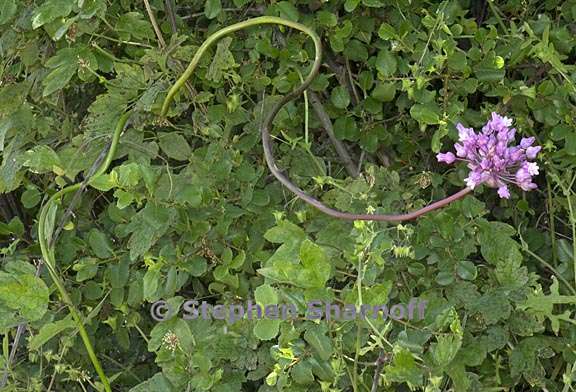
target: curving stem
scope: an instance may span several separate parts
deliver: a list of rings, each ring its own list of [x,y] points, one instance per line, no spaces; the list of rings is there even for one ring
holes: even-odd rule
[[[63,301],[67,306],[74,320],[90,359],[103,385],[106,392],[112,392],[110,384],[96,355],[94,349],[84,325],[84,321],[72,300],[57,270],[56,265],[54,248],[55,244],[51,239],[54,234],[53,229],[46,226],[48,216],[52,209],[57,207],[57,201],[67,194],[77,191],[81,188],[82,183],[77,183],[72,185],[68,186],[53,194],[42,207],[40,213],[38,223],[38,236],[44,264],[46,265],[50,275],[60,294]],[[120,119],[117,124],[112,137],[112,142],[104,160],[96,170],[93,178],[104,173],[109,167],[116,152],[120,136],[130,116],[130,112],[126,112]]]
[[[170,89],[162,105],[161,115],[165,117],[176,93],[192,75],[198,63],[209,47],[223,37],[236,31],[256,25],[269,24],[277,24],[293,28],[306,34],[313,40],[315,47],[315,58],[310,72],[301,85],[278,101],[266,116],[261,126],[261,134],[265,160],[271,172],[275,177],[280,182],[300,199],[326,214],[335,218],[347,220],[390,221],[395,222],[411,220],[444,206],[463,197],[473,190],[467,187],[455,194],[413,212],[402,214],[357,214],[340,211],[327,206],[317,199],[309,195],[293,183],[277,166],[274,158],[270,130],[274,119],[283,106],[303,93],[316,77],[320,69],[322,48],[319,36],[312,30],[306,26],[298,23],[271,16],[264,16],[251,19],[228,26],[214,33],[205,40],[196,53],[185,71]]]

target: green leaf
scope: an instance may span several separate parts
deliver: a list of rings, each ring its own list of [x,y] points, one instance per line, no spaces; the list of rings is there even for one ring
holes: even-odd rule
[[[321,10],[316,13],[316,20],[317,18],[319,24],[328,27],[334,27],[336,26],[338,21],[338,17],[333,13],[325,10]]]
[[[387,50],[380,50],[376,59],[375,66],[376,68],[383,76],[388,77],[392,76],[396,73],[397,67],[397,60],[394,54]]]
[[[465,280],[472,280],[476,279],[477,275],[477,269],[474,263],[470,261],[464,260],[458,264],[457,268],[457,272],[460,277]]]
[[[267,318],[263,318],[258,320],[257,320],[254,326],[253,331],[254,335],[260,340],[270,340],[274,338],[278,335],[279,330],[280,320],[278,320]]]
[[[384,281],[386,282],[376,284],[372,286],[368,287],[363,287],[362,293],[363,303],[375,306],[387,303],[389,300],[389,294],[391,290],[392,286],[392,281]],[[354,293],[355,295],[354,299],[356,300],[357,293]]]
[[[67,0],[48,0],[43,2],[43,3],[40,7],[36,9],[32,16],[32,25],[33,29],[39,28],[45,24],[53,21],[58,18],[65,17],[69,15],[73,8],[74,2]]]
[[[298,362],[292,369],[290,374],[296,383],[303,385],[307,385],[313,383],[314,381],[313,367],[308,360],[304,360]]]
[[[274,243],[289,244],[294,244],[299,243],[304,240],[306,236],[304,232],[301,228],[294,224],[286,220],[280,222],[274,227],[270,229],[264,234],[264,238],[270,242]]]
[[[39,278],[31,274],[8,274],[0,271],[0,311],[6,315],[12,316],[1,320],[0,318],[0,330],[7,327],[11,327],[22,321],[36,321],[43,317],[46,312],[48,307],[49,291],[45,283]]]
[[[299,18],[299,13],[297,9],[292,3],[293,2],[285,1],[281,1],[276,4],[276,7],[279,13],[279,17],[286,19],[296,22],[298,22]]]
[[[197,277],[201,276],[206,272],[207,268],[207,263],[206,259],[200,256],[196,255],[197,256],[193,256],[190,260],[190,264],[187,267],[187,269],[190,273],[192,276]]]
[[[401,382],[399,383],[406,382],[410,385],[422,385],[423,375],[416,362],[412,353],[406,349],[402,348],[398,349],[395,349],[393,363],[384,367],[383,372],[390,381]]]
[[[500,320],[509,318],[512,308],[508,299],[503,294],[496,291],[492,291],[483,295],[471,304],[470,309],[473,312],[478,312],[482,317],[484,322],[488,325],[496,324]]]
[[[117,189],[114,193],[114,197],[118,199],[116,204],[119,209],[123,209],[130,205],[134,200],[134,195],[130,192],[125,191],[121,189]]]
[[[64,167],[57,153],[50,147],[46,145],[40,145],[31,150],[27,151],[25,154],[24,166],[29,167],[33,171],[37,173],[41,173],[52,172],[54,169],[62,171],[58,168]]]
[[[418,121],[419,123],[428,125],[429,124],[438,124],[440,120],[440,111],[438,107],[434,104],[430,103],[431,104],[416,104],[411,107],[410,110],[411,117]]]
[[[309,240],[304,240],[299,247],[298,242],[282,245],[270,259],[267,263],[268,267],[262,268],[258,270],[260,274],[273,280],[289,283],[302,288],[317,288],[324,287],[331,274],[331,267],[323,250]],[[302,264],[294,263],[294,257],[298,255]]]
[[[329,361],[323,361],[319,360],[315,357],[312,356],[307,359],[311,366],[314,374],[316,376],[321,380],[326,381],[333,381],[335,377],[333,369]]]
[[[29,342],[29,350],[37,350],[51,339],[66,330],[69,329],[75,328],[76,324],[70,315],[64,319],[43,325],[37,334],[32,337]]]
[[[113,172],[109,174],[104,174],[90,178],[90,186],[101,191],[106,192],[115,187],[118,186],[117,172]]]
[[[565,139],[566,141],[567,139],[576,137],[576,136],[573,132],[570,126],[563,124],[559,124],[553,128],[550,134],[550,136],[552,139],[557,141]]]
[[[255,289],[255,298],[256,302],[262,306],[278,304],[278,295],[275,289],[271,286],[267,284],[264,284]]]
[[[436,276],[436,283],[442,286],[447,286],[451,284],[454,280],[454,277],[452,273],[447,271],[440,271]]]
[[[129,390],[129,392],[170,392],[174,391],[174,387],[167,377],[166,377],[160,372],[149,379],[137,385]]]
[[[232,37],[225,37],[218,42],[216,52],[209,67],[208,71],[206,75],[206,79],[216,82],[218,82],[222,80],[225,71],[232,69],[236,64],[234,57],[232,53],[229,48],[232,42]]]
[[[565,144],[564,148],[567,154],[574,156],[576,155],[576,134],[573,134],[565,138]]]
[[[308,342],[321,359],[325,361],[329,360],[332,355],[332,348],[333,344],[330,338],[326,336],[317,329],[319,328],[311,327],[307,329],[304,335],[304,339]]]
[[[145,18],[143,14],[139,12],[128,12],[120,15],[117,20],[114,31],[120,38],[125,40],[136,39],[154,39],[154,32],[148,18]]]
[[[0,0],[0,25],[7,23],[15,14],[17,9],[16,1],[14,0]]]
[[[144,276],[143,283],[143,293],[144,299],[152,302],[158,299],[157,294],[161,277],[161,272],[157,269],[151,268],[146,271]]]
[[[441,139],[448,134],[448,130],[446,126],[440,126],[434,133],[431,143],[431,148],[432,152],[437,153],[441,151],[442,146]]]
[[[205,16],[209,19],[213,19],[219,15],[222,10],[222,5],[220,0],[206,0],[205,4],[204,11]]]
[[[574,254],[573,250],[572,245],[568,240],[564,239],[559,239],[557,242],[558,253],[559,259],[563,262],[569,262],[574,259]]]
[[[76,282],[81,282],[92,279],[97,273],[98,269],[98,259],[92,258],[87,257],[87,258],[80,259],[77,263],[73,265],[73,270],[77,272],[76,277]]]
[[[246,258],[246,254],[244,250],[240,250],[236,257],[235,257],[228,263],[227,264],[228,267],[232,269],[237,270],[241,269],[245,262]]]
[[[193,184],[187,184],[181,188],[177,193],[174,200],[180,203],[187,204],[194,208],[200,207],[202,204],[202,200],[203,190],[200,186]]]
[[[340,116],[334,123],[334,130],[335,134],[339,139],[344,140],[357,141],[360,135],[360,131],[356,123],[352,117],[344,117]]]
[[[392,102],[396,94],[396,83],[378,83],[372,92],[372,97],[376,99],[381,102]]]
[[[360,41],[352,39],[354,40],[350,40],[344,49],[344,54],[349,60],[354,61],[360,61],[364,62],[368,59],[369,55],[368,50]]]
[[[107,6],[105,0],[85,0],[78,5],[82,9],[80,14],[83,19],[91,18],[97,15],[103,15],[106,11]]]
[[[130,259],[135,260],[149,250],[156,242],[161,237],[168,231],[175,217],[175,210],[159,206],[148,201],[145,208],[140,211],[131,221],[127,227],[128,232],[133,232],[128,242],[128,246],[130,250]]]
[[[337,86],[332,90],[331,95],[331,101],[334,105],[336,107],[340,109],[345,109],[350,103],[350,97],[348,92],[347,89],[341,86]]]
[[[482,82],[499,81],[503,79],[505,75],[505,69],[482,68],[474,68],[474,72],[477,79]]]
[[[384,5],[383,1],[379,0],[362,0],[362,4],[366,6],[367,7],[379,8],[384,6]]]
[[[449,68],[454,71],[461,72],[465,70],[467,65],[467,59],[466,54],[458,50],[455,50],[452,55],[449,56],[446,63]]]
[[[371,89],[374,83],[374,78],[372,72],[367,71],[363,71],[359,73],[358,78],[358,82],[360,87],[365,91],[367,91]]]
[[[360,139],[360,144],[364,150],[368,151],[368,152],[372,153],[376,152],[377,149],[379,144],[379,138],[377,133],[373,130],[367,130],[362,133]]]
[[[92,229],[88,235],[88,241],[91,248],[94,253],[98,258],[105,259],[113,256],[113,250],[110,242],[107,237],[104,233],[97,229]]]
[[[21,197],[21,201],[23,205],[26,209],[30,209],[34,207],[39,203],[41,199],[41,195],[37,187],[32,187],[27,189],[23,193]]]
[[[560,314],[554,314],[554,305],[559,304],[569,304],[573,310],[576,304],[576,296],[565,296],[559,294],[559,284],[556,277],[552,276],[553,281],[550,287],[550,294],[546,295],[541,291],[534,293],[530,293],[524,303],[518,306],[519,309],[528,311],[540,317],[545,317],[550,320],[553,332],[558,335],[560,328],[560,322],[562,320],[573,323],[571,318],[572,310],[567,310]]]
[[[345,5],[344,3],[344,8],[346,12],[353,12],[360,3],[360,0],[346,0]]]
[[[450,377],[452,381],[454,386],[454,390],[459,391],[466,391],[470,390],[471,382],[470,378],[467,375],[466,368],[465,364],[462,363],[457,360],[456,359],[446,371]]]
[[[305,240],[302,244],[300,250],[300,258],[304,267],[303,275],[301,276],[303,284],[305,282],[310,287],[323,287],[330,277],[331,273],[331,266],[323,249],[309,240]]]
[[[517,343],[510,354],[510,376],[515,377],[522,375],[535,384],[545,385],[544,382],[546,374],[545,368],[540,361],[546,359],[543,354],[551,351],[549,347],[549,342],[544,337],[538,336],[526,338]]]
[[[480,221],[479,228],[480,228],[479,239],[482,254],[485,259],[492,264],[496,264],[501,261],[508,263],[517,264],[521,263],[522,259],[518,243],[511,238],[512,235],[516,234],[516,230],[510,225],[500,222],[496,222]]]
[[[386,40],[394,39],[397,36],[395,28],[387,23],[382,23],[378,31],[378,34],[381,39]]]
[[[461,346],[462,342],[462,338],[457,335],[440,335],[436,338],[438,342],[430,344],[430,348],[434,361],[439,367],[444,368],[450,364],[455,357]]]
[[[144,181],[147,190],[150,194],[154,194],[155,192],[158,179],[158,174],[151,166],[144,164],[140,164],[140,173]]]
[[[190,159],[192,152],[190,147],[186,139],[181,134],[171,133],[164,133],[159,135],[160,137],[160,147],[165,154],[169,157],[176,160],[185,161]]]
[[[108,264],[108,268],[110,276],[110,284],[112,288],[123,288],[128,282],[130,271],[129,267],[130,265],[130,260],[124,257],[117,263]]]
[[[141,177],[140,166],[136,163],[132,162],[132,163],[125,164],[121,166],[114,169],[118,174],[118,184],[122,187],[126,188],[133,187],[137,185]]]
[[[31,264],[25,261],[21,260],[11,260],[6,263],[4,268],[7,273],[14,275],[24,274],[27,275],[34,275],[37,269]]]
[[[4,151],[5,141],[7,132],[11,130],[13,127],[13,123],[11,117],[7,117],[1,120],[0,121],[0,152]]]
[[[12,234],[21,235],[24,231],[23,225],[19,218],[15,217],[11,219],[11,221],[7,224],[3,222],[0,222],[0,235],[8,235]]]
[[[44,86],[43,95],[45,97],[53,93],[62,89],[67,86],[69,82],[77,71],[79,66],[79,59],[80,53],[78,48],[65,48],[58,51],[56,55],[52,57],[46,62],[46,66],[53,69],[44,79],[42,82]]]
[[[29,82],[23,82],[19,83],[14,83],[6,85],[0,87],[0,114],[7,115],[11,114],[21,109],[24,102],[28,94],[30,87]],[[4,127],[12,127],[12,125],[6,125],[5,123]]]
[[[213,274],[215,279],[219,281],[224,281],[224,279],[230,275],[229,270],[226,265],[219,265],[214,269]]]

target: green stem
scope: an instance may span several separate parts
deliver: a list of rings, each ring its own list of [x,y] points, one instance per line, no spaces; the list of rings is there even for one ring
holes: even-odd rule
[[[567,200],[569,210],[570,218],[570,223],[572,231],[572,243],[573,247],[572,251],[573,255],[573,264],[574,280],[576,284],[576,218],[573,207],[571,199],[571,195],[569,189],[565,189],[565,193]]]
[[[70,313],[76,324],[85,347],[91,361],[103,385],[106,392],[111,392],[110,382],[106,376],[96,355],[94,349],[84,325],[84,321],[72,300],[56,268],[56,263],[54,253],[54,244],[49,247],[49,239],[53,233],[46,233],[46,224],[48,213],[52,207],[57,205],[57,201],[67,194],[71,193],[80,189],[83,184],[77,183],[64,188],[52,195],[42,208],[40,214],[38,224],[38,236],[44,263],[46,265],[50,275],[59,292],[64,303],[68,306]],[[101,175],[108,169],[116,152],[121,133],[129,117],[130,112],[126,112],[120,119],[113,134],[111,146],[105,159],[95,173],[95,176]]]
[[[561,187],[563,195],[566,197],[569,215],[569,223],[571,227],[572,235],[573,270],[574,276],[574,281],[576,284],[576,217],[572,201],[573,191],[572,193],[573,186],[576,181],[576,175],[572,177],[569,184],[565,184],[561,179],[555,169],[553,169],[553,178],[557,184]]]
[[[108,40],[114,42],[122,44],[130,45],[151,49],[155,48],[154,47],[150,45],[137,42],[136,42],[121,40],[110,37],[96,33],[91,33],[92,36],[94,36]]]
[[[186,81],[190,78],[199,62],[202,57],[209,48],[211,46],[223,37],[239,30],[254,26],[266,24],[276,24],[286,26],[300,31],[306,34],[312,38],[315,44],[316,50],[316,57],[313,69],[307,77],[303,85],[307,86],[316,76],[320,63],[321,51],[320,53],[321,44],[319,36],[312,30],[306,26],[301,24],[280,18],[271,16],[263,16],[254,18],[228,26],[214,33],[206,39],[197,51],[185,71],[171,88],[168,93],[164,101],[161,112],[161,116],[165,117],[176,93],[183,87]]]
[[[524,242],[524,246],[523,250],[528,254],[534,258],[555,274],[556,277],[562,282],[563,282],[570,291],[571,292],[576,295],[576,290],[552,265],[536,254],[529,249],[525,244]]]
[[[572,242],[573,250],[572,248],[573,258],[573,264],[574,280],[576,284],[576,217],[573,206],[572,201],[572,191],[574,184],[576,180],[576,174],[571,180],[567,187],[562,184],[563,191],[567,199],[570,217],[570,223],[572,231]]]
[[[499,10],[494,3],[493,0],[488,0],[489,7],[491,8],[492,12],[497,20],[503,31],[509,36],[509,32],[500,15],[500,11]]]
[[[115,56],[111,53],[107,51],[94,42],[93,43],[92,41],[91,46],[104,56],[115,62],[124,63],[139,63],[138,61],[127,59],[121,59]]]
[[[304,106],[305,112],[304,125],[305,137],[304,139],[307,146],[309,145],[309,103],[307,91],[306,90],[303,92],[304,98]],[[303,82],[304,84],[304,79],[300,71],[296,70],[297,73],[302,84]]]
[[[358,319],[357,324],[357,331],[355,345],[355,352],[353,368],[353,380],[352,384],[354,391],[357,391],[358,385],[358,365],[361,348],[362,324],[360,319]],[[358,254],[358,260],[357,283],[356,281],[358,299],[357,301],[357,305],[359,308],[363,305],[362,288],[363,266],[362,262],[363,254]]]
[[[556,235],[555,224],[555,209],[553,199],[552,191],[549,178],[546,178],[548,206],[549,217],[550,233],[552,249],[552,260],[555,267],[557,267],[557,258],[558,260],[557,251]]]

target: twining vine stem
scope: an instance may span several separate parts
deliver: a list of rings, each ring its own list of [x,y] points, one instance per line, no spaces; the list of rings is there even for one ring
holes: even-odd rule
[[[410,213],[389,215],[383,214],[362,214],[348,213],[330,208],[317,199],[309,195],[293,183],[289,179],[276,164],[273,153],[270,132],[274,119],[282,107],[305,91],[317,76],[322,60],[322,50],[320,37],[312,30],[304,25],[277,17],[265,16],[251,19],[228,26],[214,33],[206,39],[194,56],[186,70],[169,91],[162,107],[161,116],[165,117],[176,94],[192,75],[198,63],[208,48],[221,38],[233,32],[256,25],[267,24],[277,24],[293,28],[306,34],[313,40],[315,47],[315,58],[310,72],[301,85],[278,101],[266,115],[260,129],[265,159],[270,170],[275,177],[279,181],[299,198],[328,215],[339,219],[350,220],[385,221],[399,222],[414,219],[429,212],[445,206],[454,201],[463,197],[473,190],[469,188],[465,188],[453,195]]]
[[[290,181],[277,166],[273,154],[270,132],[274,119],[284,105],[296,98],[308,88],[318,74],[321,65],[322,51],[320,38],[314,31],[304,25],[277,17],[269,16],[263,16],[254,18],[225,27],[209,36],[199,48],[185,71],[170,89],[162,105],[161,116],[166,117],[170,105],[178,92],[192,75],[201,58],[211,46],[223,37],[236,31],[259,25],[272,24],[286,26],[303,32],[313,40],[315,47],[315,57],[310,72],[301,85],[278,101],[266,115],[260,129],[265,159],[268,166],[273,175],[287,188],[304,201],[328,215],[339,219],[350,220],[391,221],[395,222],[414,219],[426,213],[444,206],[467,195],[472,189],[466,188],[451,196],[431,204],[423,208],[407,214],[386,215],[380,214],[356,214],[339,211],[331,208],[306,193]],[[51,276],[63,300],[66,304],[79,330],[80,335],[93,365],[103,385],[106,392],[111,392],[110,384],[95,353],[94,349],[84,325],[84,321],[72,300],[56,268],[55,251],[52,239],[54,235],[54,223],[57,205],[65,195],[81,189],[83,183],[78,183],[63,188],[51,196],[41,209],[38,225],[38,236],[44,261]],[[113,133],[110,148],[104,160],[95,173],[94,177],[104,174],[108,169],[115,155],[122,132],[132,112],[128,111],[121,116]]]

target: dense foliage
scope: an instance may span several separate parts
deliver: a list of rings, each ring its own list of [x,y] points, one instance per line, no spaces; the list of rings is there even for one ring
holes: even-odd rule
[[[576,378],[576,87],[576,0],[469,1],[375,0],[277,1],[223,0],[193,1],[77,0],[0,0],[0,236],[0,335],[4,338],[0,369],[6,369],[7,391],[62,391],[103,390],[68,311],[44,268],[39,268],[37,217],[43,202],[61,187],[84,179],[107,146],[117,120],[128,108],[134,111],[109,173],[97,177],[80,197],[67,196],[49,224],[62,230],[56,246],[57,268],[81,314],[114,391],[371,391],[522,391],[575,391]],[[286,106],[276,119],[274,133],[279,164],[297,184],[330,205],[349,212],[405,212],[462,189],[468,171],[465,166],[438,164],[436,153],[450,149],[458,138],[457,122],[479,130],[493,111],[514,119],[518,137],[533,137],[540,146],[538,189],[528,193],[511,186],[508,200],[482,185],[461,201],[407,224],[342,221],[330,218],[298,200],[270,176],[263,159],[258,128],[270,104],[299,85],[309,69],[315,48],[302,33],[272,26],[252,28],[221,40],[203,60],[165,119],[158,115],[167,91],[207,36],[224,26],[258,15],[275,15],[312,27],[324,41],[324,66],[308,94]],[[190,298],[215,304],[245,303],[250,299],[264,305],[324,300],[342,304],[408,303],[413,297],[428,301],[424,319],[283,320],[184,320],[180,315],[159,323],[150,316],[150,305],[163,298],[175,309]],[[16,337],[17,326],[25,325],[23,337]],[[352,163],[341,152],[348,149]]]

